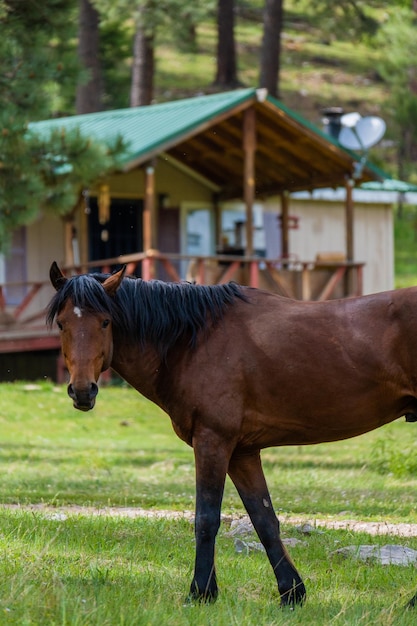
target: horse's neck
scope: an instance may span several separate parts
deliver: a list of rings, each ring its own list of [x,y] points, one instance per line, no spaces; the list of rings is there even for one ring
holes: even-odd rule
[[[143,395],[157,403],[156,386],[161,364],[161,360],[155,349],[149,347],[141,348],[136,345],[120,344],[122,345],[115,344],[113,350],[113,357],[111,366],[122,378]]]

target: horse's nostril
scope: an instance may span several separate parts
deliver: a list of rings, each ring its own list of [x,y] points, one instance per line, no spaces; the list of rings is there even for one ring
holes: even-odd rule
[[[91,383],[90,392],[90,398],[93,399],[97,396],[98,392],[98,385],[95,383]]]
[[[89,385],[84,388],[76,388],[70,383],[68,386],[67,391],[70,398],[78,405],[88,405],[94,402],[99,390],[98,385],[93,382]]]

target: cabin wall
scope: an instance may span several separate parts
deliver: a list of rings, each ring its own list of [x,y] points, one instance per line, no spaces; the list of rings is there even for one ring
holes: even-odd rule
[[[318,200],[307,198],[290,198],[289,205],[290,224],[289,237],[290,259],[314,263],[318,254],[335,253],[339,256],[346,254],[345,204],[343,200]],[[354,260],[365,264],[363,271],[363,294],[394,289],[394,248],[393,215],[392,204],[354,201]],[[255,249],[266,248],[266,256],[273,257],[280,256],[280,232],[276,226],[281,210],[281,201],[277,197],[268,199],[262,206],[259,202],[254,206]],[[222,208],[227,210],[228,220],[223,220],[223,235],[228,236],[233,222],[245,219],[245,210],[242,202],[226,203]],[[266,214],[276,216],[270,220],[265,219]],[[277,245],[272,245],[275,237]]]
[[[364,293],[369,293],[393,289],[395,281],[394,270],[394,229],[392,205],[385,205],[373,208],[357,203],[355,210],[355,216],[357,216],[359,226],[355,231],[355,258],[359,260],[364,255],[365,266],[364,271]]]
[[[393,216],[392,206],[388,204],[377,204],[354,202],[354,261],[366,263],[363,270],[363,293],[372,293],[392,289],[394,285],[394,249]],[[289,240],[290,252],[294,254],[301,260],[306,261],[315,260],[317,253],[346,253],[345,216],[345,207],[342,202],[310,201],[304,201],[291,199],[289,213],[298,218],[298,229],[290,229]]]
[[[61,218],[50,213],[46,213],[26,228],[26,279],[28,282],[37,281],[47,283],[38,293],[34,300],[24,312],[23,317],[29,316],[36,313],[45,308],[53,294],[53,289],[49,282],[49,269],[52,262],[55,261],[59,264],[64,264],[64,224]]]
[[[184,202],[212,202],[212,190],[197,179],[195,179],[176,167],[170,162],[161,157],[157,160],[155,168],[155,184],[156,200],[160,194],[167,194],[168,206],[177,207]],[[129,198],[143,198],[145,191],[145,172],[143,168],[133,170],[129,172],[117,174],[106,179],[105,183],[109,185],[112,197]],[[91,195],[96,195],[97,190],[92,188]]]

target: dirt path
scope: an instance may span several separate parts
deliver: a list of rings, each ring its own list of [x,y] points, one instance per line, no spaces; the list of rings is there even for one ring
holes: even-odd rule
[[[55,507],[39,504],[25,506],[21,505],[10,505],[0,504],[0,510],[4,509],[20,511],[29,511],[40,513],[52,519],[62,520],[70,516],[101,516],[134,518],[152,518],[183,519],[194,520],[194,511],[151,510],[134,507],[109,507],[99,508],[93,507],[71,506]],[[285,525],[296,526],[303,526],[307,524],[314,528],[341,529],[349,530],[353,532],[363,532],[373,535],[388,535],[402,537],[417,537],[417,524],[407,523],[368,522],[353,520],[337,520],[302,517],[296,517],[280,515],[280,520],[285,530]],[[223,515],[222,520],[227,523],[242,516],[234,517]]]

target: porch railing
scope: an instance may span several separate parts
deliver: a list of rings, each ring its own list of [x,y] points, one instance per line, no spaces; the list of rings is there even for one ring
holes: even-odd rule
[[[145,253],[138,253],[88,262],[80,266],[70,266],[63,268],[68,274],[95,271],[108,272],[126,263],[128,273],[140,276],[146,280],[157,278],[174,281],[188,280],[201,284],[221,284],[231,281],[262,289],[300,300],[325,300],[362,294],[362,277],[363,263],[322,261],[301,261],[297,259],[272,259],[253,257],[226,255],[202,256],[161,253],[155,250],[150,250]],[[19,323],[32,325],[44,317],[44,305],[36,308],[36,302],[46,290],[51,291],[50,280],[22,283],[0,284],[0,332],[9,326]],[[25,296],[17,303],[8,302],[8,291],[12,291],[14,287],[24,288]]]
[[[275,259],[219,254],[215,256],[168,254],[154,250],[150,250],[145,253],[139,253],[91,262],[81,267],[67,268],[73,271],[88,271],[92,266],[107,272],[126,263],[128,273],[139,275],[144,279],[161,278],[173,281],[189,280],[201,284],[222,284],[233,281],[253,287],[260,288],[285,296],[301,300],[320,300],[361,295],[363,291],[363,271],[364,263],[326,260],[302,261],[295,258]]]

